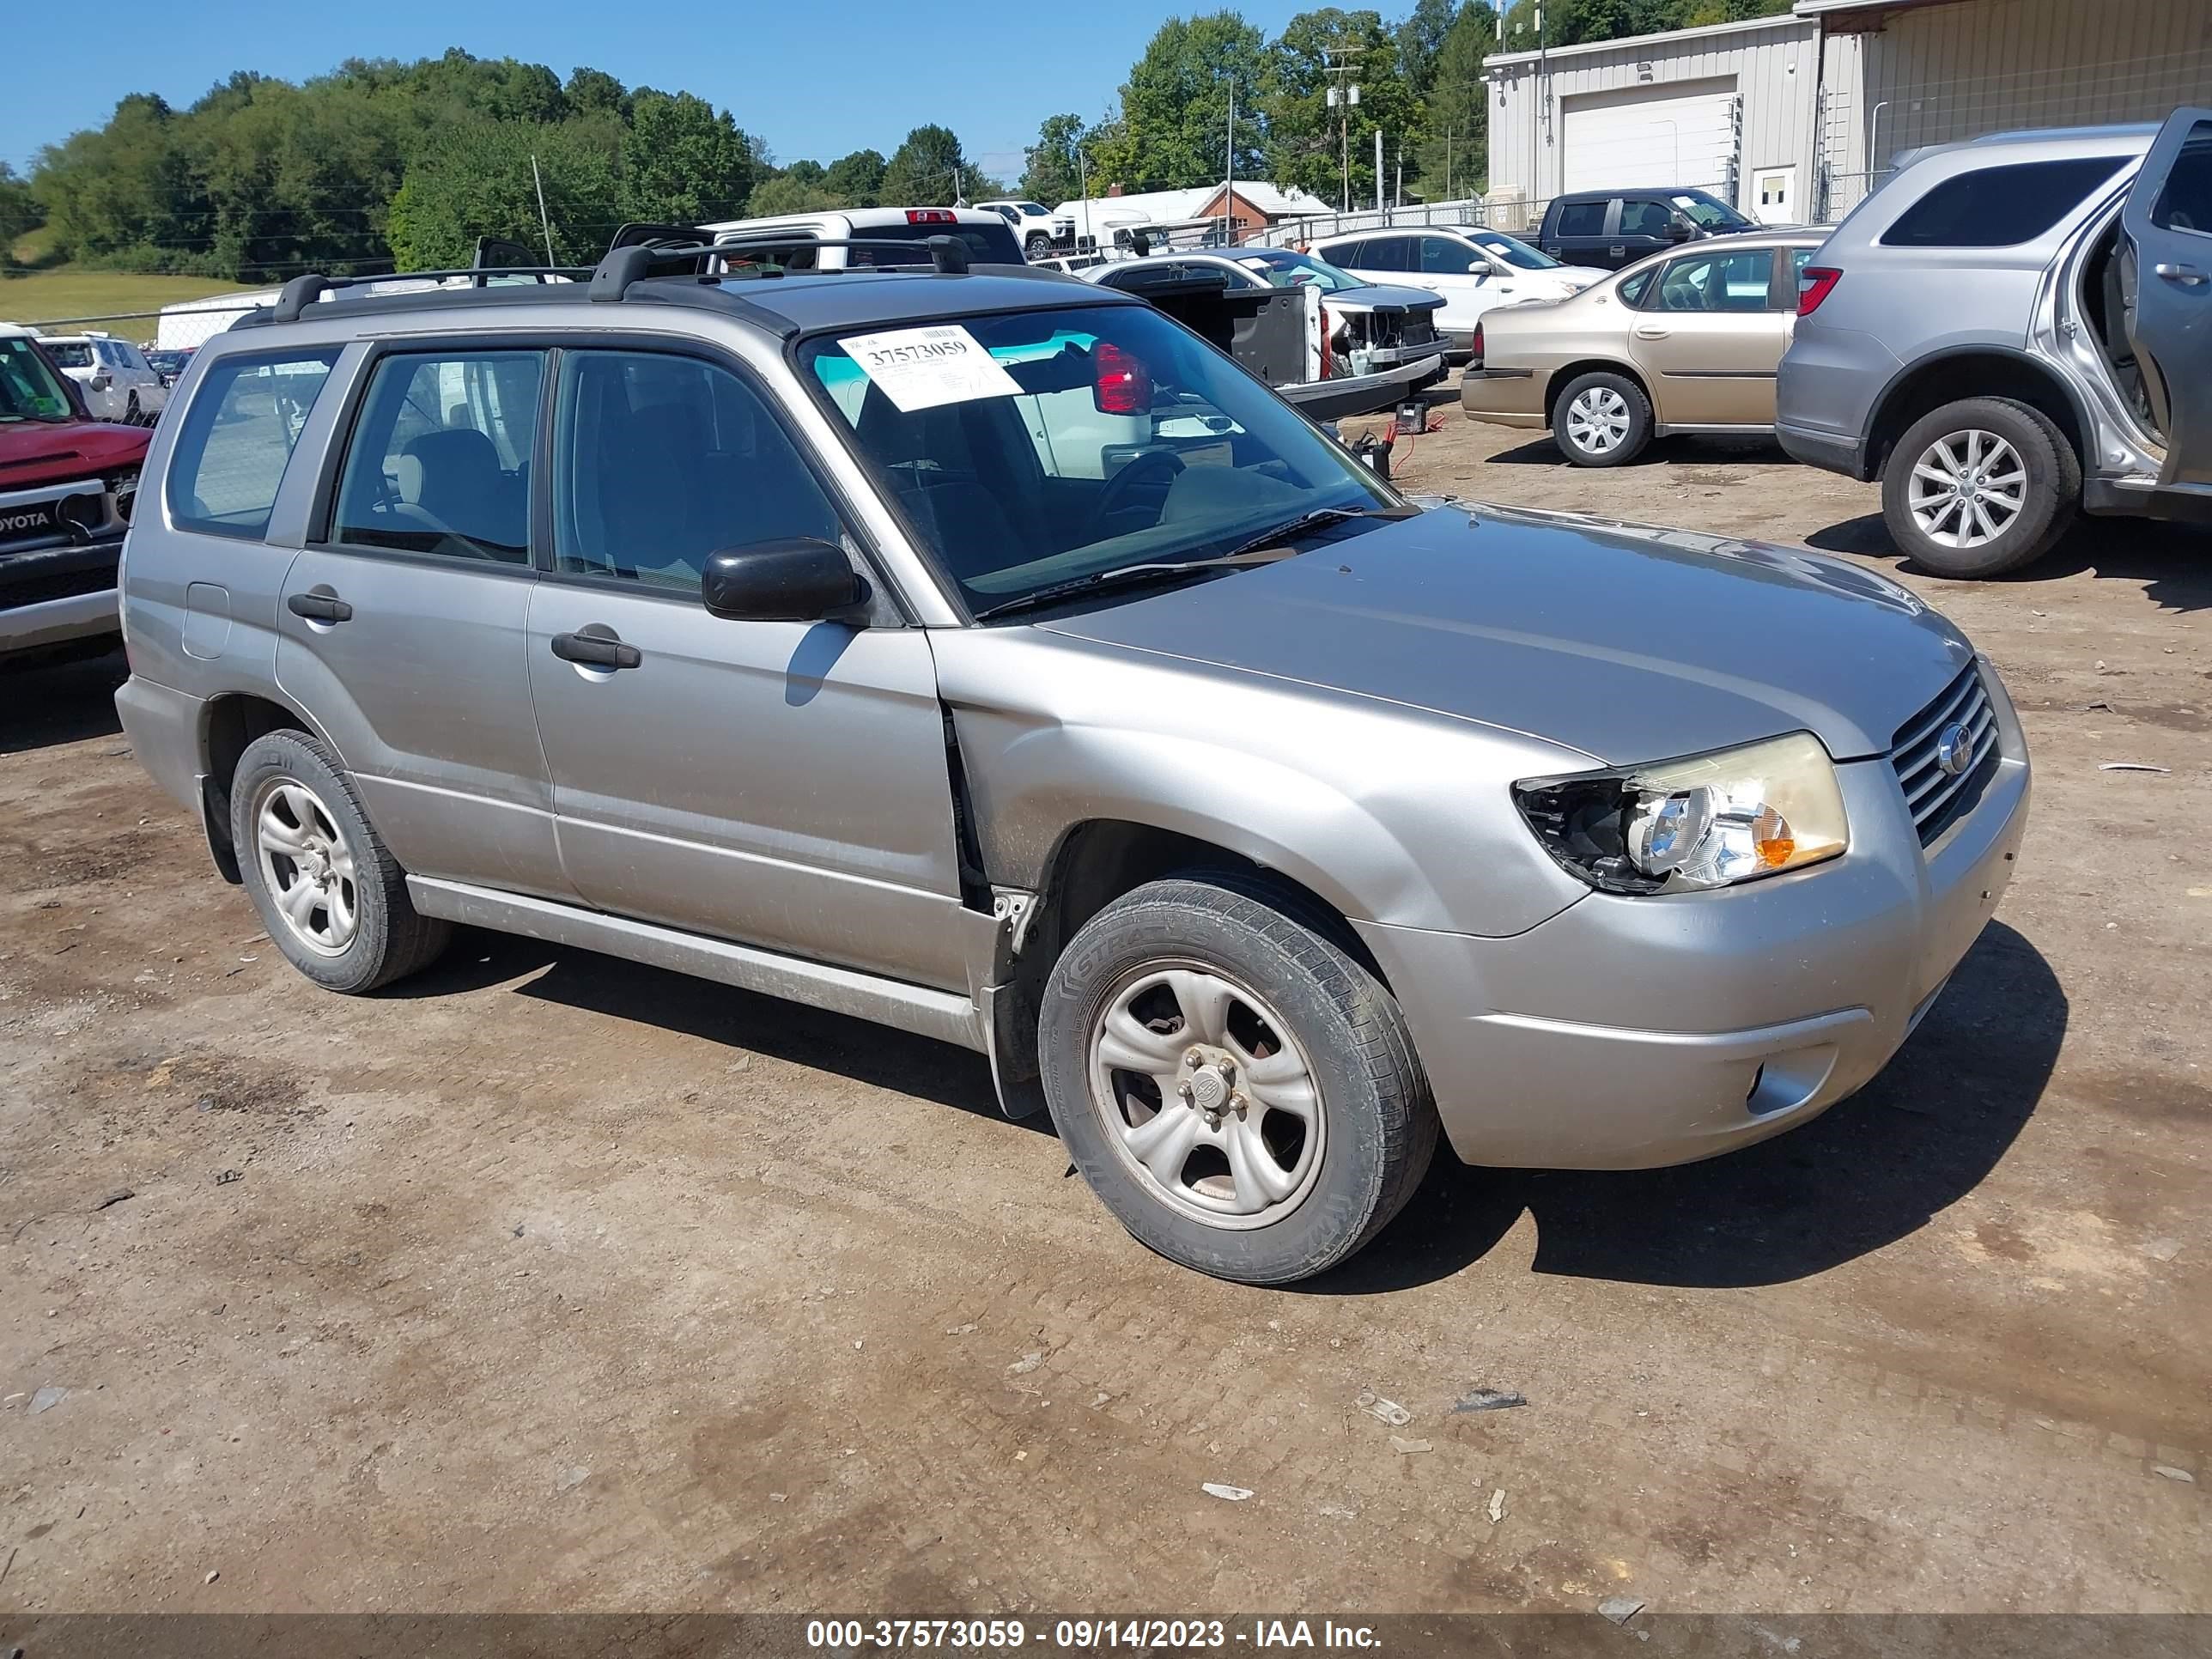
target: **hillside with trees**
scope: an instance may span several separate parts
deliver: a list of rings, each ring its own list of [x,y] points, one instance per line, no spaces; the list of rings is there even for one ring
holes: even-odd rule
[[[888,157],[875,149],[782,164],[732,114],[688,92],[626,86],[605,71],[477,58],[457,49],[416,63],[356,59],[301,84],[240,71],[181,110],[149,94],[125,96],[106,124],[46,148],[24,179],[0,166],[0,266],[24,232],[41,226],[42,260],[83,270],[159,273],[248,283],[275,282],[308,269],[343,273],[466,264],[479,236],[498,236],[571,264],[595,259],[616,227],[630,219],[681,222],[854,205],[938,204],[1006,193],[1008,186],[977,170],[949,125],[916,125]],[[1162,24],[1108,109],[1093,123],[1072,112],[1048,118],[1027,154],[1020,193],[1051,204],[1117,185],[1130,191],[1206,185],[1222,177],[1234,100],[1237,172],[1336,196],[1348,146],[1356,195],[1379,130],[1393,177],[1431,199],[1480,190],[1485,173],[1487,56],[1534,46],[1534,0],[1510,0],[1503,20],[1486,0],[1416,0],[1404,17],[1329,6],[1297,14],[1272,40],[1234,10],[1170,18]],[[1783,11],[1790,0],[1547,0],[1547,41],[1556,46]],[[1350,64],[1362,99],[1343,121],[1326,97],[1331,64]]]

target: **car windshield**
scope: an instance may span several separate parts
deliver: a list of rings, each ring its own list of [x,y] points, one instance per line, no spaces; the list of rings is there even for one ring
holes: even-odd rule
[[[1701,228],[1749,228],[1752,222],[1725,204],[1701,191],[1674,193],[1670,198],[1673,204]]]
[[[1235,262],[1276,288],[1314,287],[1323,292],[1336,292],[1368,286],[1363,280],[1312,255],[1292,250],[1251,250],[1234,255]]]
[[[45,358],[27,337],[0,337],[0,421],[66,421],[73,413],[65,390]]]
[[[803,342],[799,360],[849,431],[858,454],[974,611],[1001,606],[1053,586],[1137,564],[1193,562],[1220,555],[1325,507],[1364,512],[1399,504],[1383,483],[1236,364],[1147,305],[1115,304],[967,318]]]
[[[1470,240],[1512,265],[1523,269],[1541,270],[1559,268],[1562,262],[1504,233],[1485,229],[1466,233]]]

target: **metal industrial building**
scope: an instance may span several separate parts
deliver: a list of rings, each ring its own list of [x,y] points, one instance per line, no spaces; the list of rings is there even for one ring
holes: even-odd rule
[[[1504,226],[1563,191],[1654,185],[1699,185],[1768,223],[1835,220],[1859,201],[1902,150],[2022,126],[2157,119],[2179,104],[2212,100],[2212,0],[1799,0],[1790,15],[1548,51],[1494,54],[1488,59],[1491,220]]]

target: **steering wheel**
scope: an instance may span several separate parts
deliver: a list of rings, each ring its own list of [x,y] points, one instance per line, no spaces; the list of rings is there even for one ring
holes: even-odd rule
[[[1137,509],[1139,504],[1132,499],[1139,487],[1158,489],[1164,507],[1165,493],[1186,468],[1182,458],[1172,451],[1157,450],[1143,453],[1126,464],[1104,486],[1090,514],[1083,539],[1086,543],[1107,538],[1106,525],[1116,515]]]

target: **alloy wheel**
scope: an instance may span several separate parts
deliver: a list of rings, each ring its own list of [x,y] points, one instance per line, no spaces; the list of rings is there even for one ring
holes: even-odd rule
[[[1978,428],[1941,436],[1924,450],[1913,466],[1907,501],[1914,524],[1931,542],[1963,550],[1984,546],[2008,531],[2026,507],[2027,480],[2025,465],[2014,447],[2000,435]]]
[[[255,802],[252,815],[259,871],[289,933],[309,949],[324,956],[341,956],[358,933],[360,916],[355,855],[332,815],[312,789],[294,780],[279,778],[266,785]]]
[[[1153,1196],[1181,1213],[1217,1228],[1249,1230],[1282,1219],[1307,1199],[1320,1168],[1326,1130],[1321,1096],[1311,1064],[1279,1014],[1256,993],[1217,969],[1184,963],[1149,964],[1124,978],[1107,1000],[1091,1036],[1091,1087],[1110,1141],[1129,1171]]]

